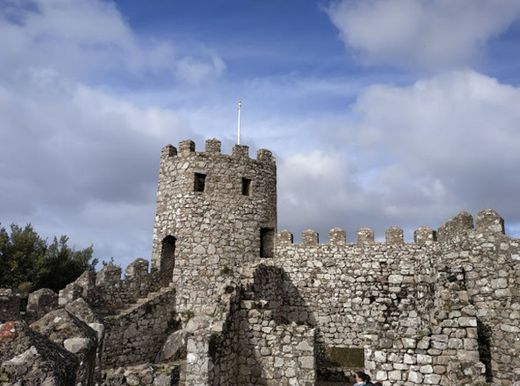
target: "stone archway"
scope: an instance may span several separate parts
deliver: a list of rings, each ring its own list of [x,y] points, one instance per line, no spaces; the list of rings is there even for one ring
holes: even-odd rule
[[[161,243],[160,262],[160,270],[161,282],[164,284],[168,284],[172,279],[173,271],[175,264],[176,237],[169,235],[162,239]]]

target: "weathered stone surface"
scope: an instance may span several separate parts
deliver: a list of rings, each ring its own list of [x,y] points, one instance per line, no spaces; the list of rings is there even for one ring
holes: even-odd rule
[[[65,350],[59,346],[51,342],[45,337],[33,331],[22,321],[0,324],[0,383],[7,385],[16,385],[20,384],[27,385],[50,385],[63,386],[74,385],[76,381],[76,372],[79,362],[75,355]]]
[[[158,362],[167,361],[172,361],[180,359],[186,357],[186,352],[187,338],[188,334],[187,330],[181,329],[170,334],[166,340],[159,353],[157,359]]]
[[[96,356],[98,340],[96,332],[85,323],[64,309],[59,309],[50,312],[37,321],[30,325],[31,329],[40,333],[45,336],[54,343],[60,345],[77,356],[80,362],[76,374],[76,382],[86,385],[91,385],[95,382],[96,372]]]
[[[47,313],[57,308],[58,306],[58,294],[51,290],[46,288],[35,291],[29,294],[28,298],[27,309],[27,319],[30,321],[34,321],[40,318]]]

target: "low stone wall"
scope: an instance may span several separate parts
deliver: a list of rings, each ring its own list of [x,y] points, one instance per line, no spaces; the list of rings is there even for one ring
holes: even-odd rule
[[[126,308],[138,300],[159,289],[161,285],[158,272],[148,272],[148,261],[138,258],[126,267],[125,278],[121,278],[122,271],[120,267],[112,264],[108,264],[102,268],[99,272],[95,273],[87,271],[83,274],[74,282],[67,285],[65,289],[61,290],[59,296],[59,305],[62,306],[73,301],[81,296],[102,315],[109,315],[115,312]]]
[[[119,367],[154,361],[156,356],[169,333],[175,317],[175,287],[165,287],[125,310],[119,314],[105,319],[105,340],[102,358],[103,368]]]

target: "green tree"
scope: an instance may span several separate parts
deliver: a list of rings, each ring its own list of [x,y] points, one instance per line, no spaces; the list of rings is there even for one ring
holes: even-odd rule
[[[24,227],[12,224],[9,233],[4,227],[0,228],[0,287],[12,288],[24,292],[34,291],[41,288],[48,288],[58,291],[74,280],[86,270],[94,270],[97,260],[92,258],[93,246],[77,251],[67,246],[68,236],[55,237],[51,243],[39,236],[29,224]]]

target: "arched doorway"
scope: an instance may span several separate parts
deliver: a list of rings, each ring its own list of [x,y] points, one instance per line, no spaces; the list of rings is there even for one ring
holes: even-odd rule
[[[172,279],[173,271],[175,264],[175,258],[176,238],[173,236],[169,235],[164,237],[161,243],[160,271],[161,281],[164,284],[168,284]]]

